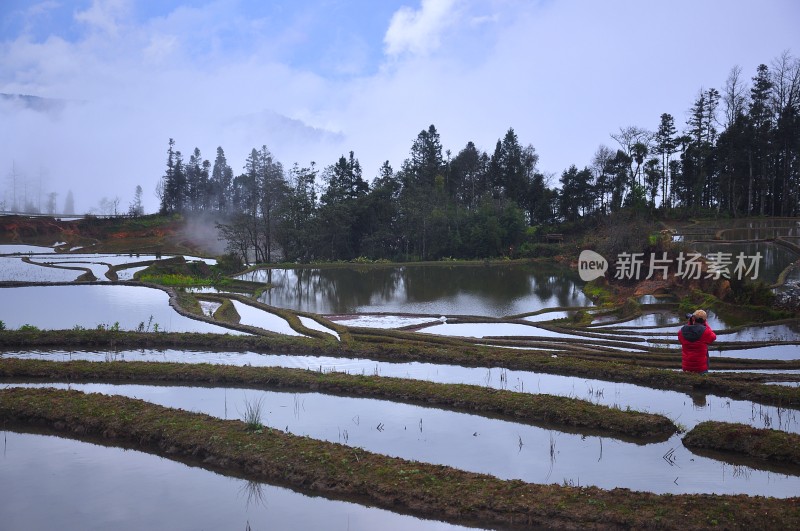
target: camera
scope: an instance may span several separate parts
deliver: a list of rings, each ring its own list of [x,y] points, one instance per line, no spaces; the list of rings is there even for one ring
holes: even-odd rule
[[[685,317],[687,320],[692,318],[693,317],[693,313],[687,313],[686,312]]]

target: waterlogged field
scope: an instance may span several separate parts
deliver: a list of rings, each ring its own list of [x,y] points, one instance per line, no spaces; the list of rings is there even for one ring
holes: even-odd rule
[[[800,433],[800,417],[791,409],[763,405],[744,400],[736,400],[698,392],[690,393],[656,389],[635,384],[605,380],[508,369],[498,367],[484,368],[417,362],[398,363],[362,358],[337,358],[326,356],[300,356],[272,354],[165,350],[130,351],[112,352],[60,351],[9,351],[0,353],[0,357],[64,362],[81,360],[98,362],[121,361],[173,362],[196,364],[200,363],[241,366],[298,368],[322,372],[337,372],[355,375],[372,375],[426,381],[445,384],[464,384],[523,393],[552,395],[579,399],[614,408],[664,414],[689,429],[704,421],[734,422]],[[783,374],[799,374],[798,369]]]
[[[106,529],[129,530],[154,529],[325,529],[345,531],[351,529],[383,529],[395,531],[463,529],[452,524],[416,518],[358,504],[302,494],[285,488],[226,476],[145,453],[36,434],[4,432],[3,454],[0,458],[0,508],[3,529]]]
[[[169,407],[208,414],[219,418],[245,420],[248,402],[257,402],[263,407],[262,422],[267,426],[294,434],[347,445],[382,454],[488,474],[504,479],[516,479],[536,483],[561,483],[596,486],[608,489],[620,487],[663,494],[710,492],[721,494],[759,494],[783,497],[794,496],[800,487],[800,477],[752,469],[738,475],[727,463],[696,455],[684,448],[678,435],[663,443],[637,444],[609,438],[575,434],[473,415],[371,399],[358,399],[313,393],[280,393],[231,388],[180,387],[95,384],[38,384],[53,387],[134,397]],[[794,419],[786,423],[796,428]]]
[[[8,287],[0,289],[4,307],[1,318],[8,328],[17,329],[27,324],[43,329],[71,329],[78,327],[93,329],[98,327],[137,330],[140,326],[149,331],[214,333],[239,335],[243,332],[183,316],[170,307],[168,294],[160,290],[138,286],[106,285],[57,285],[51,286]]]
[[[107,268],[157,259],[146,255],[46,255],[40,250],[27,264],[18,256],[0,256],[0,281],[56,283],[74,281],[81,272],[64,267],[89,268],[101,282],[73,285],[0,287],[0,321],[10,331],[28,325],[47,330],[87,328],[244,335],[213,315],[225,304],[233,308],[240,324],[257,334],[311,340],[299,330],[322,332],[327,339],[313,339],[330,355],[214,350],[102,348],[92,351],[42,350],[14,347],[0,351],[0,368],[5,360],[121,362],[177,363],[195,366],[282,367],[318,372],[384,377],[446,385],[462,384],[520,394],[564,397],[618,411],[638,411],[666,416],[680,431],[657,442],[552,424],[538,425],[405,400],[400,396],[368,399],[331,391],[249,388],[246,384],[204,386],[173,382],[161,384],[59,383],[43,378],[0,378],[0,388],[53,387],[134,398],[176,409],[205,413],[216,418],[250,420],[255,405],[262,428],[344,445],[357,457],[360,451],[541,485],[616,488],[659,494],[735,494],[787,498],[800,493],[800,467],[692,450],[683,444],[684,433],[707,421],[734,423],[791,434],[800,433],[797,409],[766,400],[691,387],[676,389],[615,381],[614,372],[595,378],[507,368],[517,354],[580,363],[623,362],[673,373],[681,367],[676,334],[684,319],[673,301],[642,297],[640,312],[625,316],[592,306],[573,271],[545,266],[400,267],[256,270],[238,278],[265,284],[249,305],[221,288],[193,287],[202,320],[175,311],[165,291],[131,282],[142,264],[117,271],[121,284],[106,283]],[[57,520],[75,528],[210,527],[255,529],[267,526],[336,529],[448,529],[453,526],[345,502],[307,496],[271,485],[225,477],[157,457],[53,437],[7,432],[0,467],[0,510],[5,522],[43,528]],[[719,334],[707,378],[732,377],[794,390],[800,380],[800,325],[795,321],[747,325],[710,311],[710,323]],[[431,346],[450,349],[455,356],[470,348],[497,347],[497,360],[485,362],[426,360]],[[411,361],[392,360],[392,354],[358,357],[342,353],[356,341],[380,351],[388,345],[399,352],[407,341]],[[30,515],[37,495],[62,492],[51,514]],[[719,229],[697,227],[680,235],[690,240],[713,238]],[[88,501],[93,520],[68,508]],[[287,319],[292,312],[311,312],[330,320],[323,324],[303,314]],[[787,254],[768,264],[770,275],[779,270]],[[578,311],[590,313],[592,323],[575,319]],[[149,511],[131,511],[130,497]],[[90,482],[79,501],[69,497]]]

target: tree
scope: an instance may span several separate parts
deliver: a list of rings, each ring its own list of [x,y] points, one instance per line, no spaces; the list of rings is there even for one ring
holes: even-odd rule
[[[639,170],[648,152],[652,134],[650,131],[636,126],[629,126],[624,128],[620,128],[620,132],[609,135],[619,143],[624,153],[630,161],[629,175],[631,184],[639,178]],[[634,162],[638,163],[636,169],[632,168]]]
[[[455,198],[457,203],[468,209],[476,208],[480,197],[488,191],[487,178],[487,168],[488,158],[486,154],[478,150],[473,142],[469,141],[465,147],[457,154],[450,164],[450,172]]]
[[[364,226],[361,247],[362,252],[367,256],[373,258],[385,258],[398,256],[401,238],[398,232],[398,200],[401,188],[401,183],[387,160],[381,166],[378,173],[364,201],[365,205],[363,221]]]
[[[593,198],[591,189],[592,177],[592,172],[588,167],[579,171],[575,165],[571,165],[569,169],[565,170],[562,174],[560,181],[562,185],[560,196],[560,212],[566,221],[574,221],[588,212],[591,207]]]
[[[233,172],[226,159],[224,151],[222,147],[217,147],[216,156],[213,166],[210,181],[210,208],[222,212],[228,211],[230,207],[230,197],[233,178]]]
[[[144,214],[144,208],[142,202],[142,197],[143,191],[141,186],[137,184],[135,191],[134,198],[130,205],[129,204],[128,214],[133,217],[137,217]]]
[[[413,253],[423,258],[427,257],[428,230],[435,207],[446,208],[441,203],[445,196],[441,192],[445,187],[440,185],[437,193],[437,177],[443,177],[445,172],[439,135],[433,124],[427,129],[420,132],[412,145],[409,159],[405,160],[399,175],[402,185],[399,200],[400,206],[399,219],[405,239],[406,254]],[[444,185],[443,179],[439,182]]]
[[[659,191],[659,185],[665,180],[663,175],[662,170],[659,166],[659,161],[655,158],[651,158],[644,163],[644,176],[645,190],[647,194],[650,208],[654,210],[656,206],[655,201]]]
[[[315,162],[311,162],[308,167],[300,167],[296,162],[289,171],[287,199],[284,208],[284,220],[282,229],[279,233],[279,241],[287,260],[300,260],[305,262],[314,257],[315,236],[317,232],[315,227],[316,203],[316,194],[315,183],[318,172]]]
[[[726,120],[725,125],[726,129],[732,126],[738,116],[745,114],[745,107],[747,100],[746,88],[740,79],[742,67],[736,65],[731,70],[726,81],[726,85],[722,96],[722,100],[725,105],[724,112]]]
[[[52,215],[56,213],[57,208],[56,203],[57,193],[51,191],[47,196],[46,213]]]
[[[492,183],[496,197],[502,197],[519,202],[525,194],[527,186],[522,149],[513,128],[509,128],[502,140],[498,140],[495,151],[490,161],[490,171],[492,175]]]
[[[8,175],[8,179],[12,193],[11,211],[16,212],[20,209],[18,198],[18,189],[20,185],[21,181],[21,174],[18,172],[15,161],[12,161],[12,167]]]
[[[359,256],[364,227],[362,222],[365,212],[363,199],[369,191],[369,186],[363,179],[360,164],[351,150],[348,158],[341,156],[337,163],[326,168],[323,174],[327,187],[320,199],[321,205],[319,211],[320,224],[319,231],[322,253],[332,259],[347,259]]]
[[[662,200],[662,206],[668,209],[670,204],[670,188],[669,184],[670,180],[669,167],[671,156],[677,152],[677,131],[674,124],[674,119],[672,115],[667,113],[663,113],[660,118],[660,122],[659,127],[655,134],[654,139],[655,146],[654,151],[656,154],[661,156]]]
[[[288,187],[286,181],[282,164],[274,159],[270,152],[264,144],[259,153],[257,179],[257,189],[260,194],[258,207],[260,215],[259,219],[261,224],[259,233],[263,257],[267,263],[272,262],[272,254],[274,247],[277,243],[277,233],[281,222],[280,217],[282,205],[285,200]]]
[[[771,215],[790,215],[795,212],[800,201],[800,132],[800,60],[791,56],[788,51],[784,52],[772,62],[771,82],[772,80],[771,104],[775,125],[772,133],[773,173],[771,188],[773,193],[773,198]]]
[[[160,185],[156,190],[160,200],[160,214],[166,214],[175,210],[175,153],[174,149],[175,143],[174,139],[170,138],[168,142],[168,148],[167,167],[165,173],[161,178]]]
[[[691,208],[695,211],[702,207],[710,207],[714,198],[718,193],[718,182],[714,164],[714,147],[716,140],[716,110],[721,95],[715,88],[706,90],[701,89],[690,111],[684,143],[682,166],[683,170],[681,188],[682,201],[685,206]]]
[[[199,148],[195,147],[194,151],[190,156],[188,164],[185,167],[186,189],[186,209],[190,211],[195,211],[202,210],[204,205],[207,204],[208,182],[208,174],[207,169],[208,161],[203,161]]]
[[[613,188],[613,179],[612,162],[616,154],[613,150],[604,145],[600,145],[596,151],[592,159],[592,163],[591,167],[594,175],[595,189],[595,200],[598,204],[598,208],[604,213],[608,213],[608,207]]]
[[[749,171],[748,188],[748,208],[752,210],[755,205],[753,201],[758,200],[760,216],[765,214],[767,194],[769,189],[768,178],[768,172],[770,141],[773,124],[771,111],[769,103],[770,94],[773,84],[770,78],[769,69],[764,63],[757,67],[757,73],[753,80],[750,95],[750,106],[748,112],[750,127]],[[754,194],[758,194],[758,198],[754,198]]]
[[[63,214],[68,215],[73,215],[75,212],[74,199],[73,194],[71,190],[69,190],[66,196],[64,205]]]

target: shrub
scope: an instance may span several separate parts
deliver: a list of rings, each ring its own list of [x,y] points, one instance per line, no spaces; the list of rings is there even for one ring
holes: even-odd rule
[[[265,427],[261,421],[263,406],[263,396],[256,400],[250,400],[245,397],[245,410],[242,416],[247,428],[252,431],[257,431],[262,429]]]

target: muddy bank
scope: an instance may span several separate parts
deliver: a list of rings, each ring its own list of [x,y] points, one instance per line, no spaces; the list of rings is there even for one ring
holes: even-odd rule
[[[232,385],[275,390],[301,390],[361,397],[386,399],[430,407],[443,407],[458,411],[491,416],[513,421],[546,426],[564,426],[574,429],[591,431],[636,442],[666,440],[678,430],[671,420],[662,415],[615,409],[577,399],[538,394],[518,393],[469,385],[443,384],[397,378],[330,373],[275,367],[242,367],[143,362],[107,362],[101,363],[81,361],[59,362],[13,359],[0,359],[0,378],[31,381],[37,379],[77,382],[129,382],[145,383],[160,382],[185,383],[189,382],[222,386]]]
[[[518,481],[503,481],[490,476],[384,456],[336,444],[308,439],[269,429],[251,431],[240,421],[224,421],[204,415],[166,408],[127,398],[43,389],[0,389],[0,417],[7,429],[39,427],[73,438],[101,437],[116,444],[127,445],[170,458],[180,458],[199,465],[246,476],[251,479],[289,485],[322,495],[349,496],[392,510],[459,523],[514,529],[543,527],[573,529],[651,528],[702,529],[711,526],[726,528],[797,528],[800,524],[800,497],[782,500],[760,497],[701,495],[660,496],[620,489],[609,491],[593,488],[533,485]]]
[[[800,466],[800,435],[767,429],[760,429],[745,425],[710,421],[697,424],[683,439],[683,444],[689,448],[697,448],[729,452],[754,458],[773,464],[788,464]]]
[[[650,368],[633,353],[629,353],[629,359],[616,361],[583,359],[559,353],[555,358],[548,351],[526,351],[474,346],[455,341],[425,342],[402,341],[392,342],[378,336],[354,336],[350,343],[320,340],[309,338],[238,336],[191,333],[147,333],[101,330],[72,330],[46,331],[0,330],[0,350],[22,348],[26,350],[44,348],[109,349],[166,348],[263,352],[273,354],[323,355],[335,357],[359,357],[391,362],[410,362],[414,361],[476,367],[495,367],[636,384],[658,389],[713,394],[770,405],[795,408],[800,407],[800,388],[762,384],[736,374],[716,374],[700,375]],[[800,362],[774,362],[746,360],[736,368],[793,370],[800,369]]]

